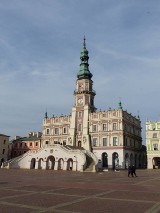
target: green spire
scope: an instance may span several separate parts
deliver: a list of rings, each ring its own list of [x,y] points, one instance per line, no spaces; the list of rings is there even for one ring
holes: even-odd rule
[[[89,70],[89,66],[88,61],[89,60],[88,51],[86,48],[85,35],[84,37],[83,46],[80,57],[81,62],[80,67],[80,69],[77,75],[77,78],[80,79],[84,79],[88,78],[86,79],[91,79],[92,77],[92,75]]]
[[[120,110],[124,109],[122,108],[122,104],[120,100],[119,104],[118,109],[122,109]]]
[[[124,109],[122,108],[121,97],[119,97],[119,102],[118,106],[119,104],[118,109],[122,109],[120,110]]]
[[[47,119],[48,118],[47,111],[45,113],[45,118]]]

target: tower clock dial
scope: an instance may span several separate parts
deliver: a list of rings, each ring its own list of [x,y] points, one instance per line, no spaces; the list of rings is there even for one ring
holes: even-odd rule
[[[78,104],[83,104],[83,99],[81,98],[78,99]]]

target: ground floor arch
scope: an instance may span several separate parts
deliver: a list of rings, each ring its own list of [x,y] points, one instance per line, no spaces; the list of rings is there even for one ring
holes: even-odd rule
[[[102,155],[102,167],[108,168],[108,154],[105,152],[103,152]]]
[[[67,170],[72,170],[73,168],[73,159],[71,158],[70,157],[67,161]]]
[[[154,157],[152,160],[153,169],[160,169],[160,157]]]
[[[36,159],[34,158],[31,159],[30,169],[35,169],[36,161]]]
[[[63,170],[64,164],[64,159],[62,158],[61,157],[58,161],[58,170]]]
[[[47,158],[46,165],[46,169],[54,169],[55,164],[55,160],[54,156],[50,156]]]
[[[119,167],[119,154],[116,152],[115,151],[112,155],[112,168],[114,169],[118,169]]]

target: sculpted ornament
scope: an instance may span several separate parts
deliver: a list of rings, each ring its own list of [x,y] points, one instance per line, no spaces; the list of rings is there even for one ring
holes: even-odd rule
[[[85,136],[84,135],[83,139],[84,144],[87,140]]]

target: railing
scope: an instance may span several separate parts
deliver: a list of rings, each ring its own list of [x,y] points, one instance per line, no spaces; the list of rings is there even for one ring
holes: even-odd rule
[[[93,90],[81,89],[76,89],[75,88],[74,93],[94,93],[96,96],[96,91],[92,89]]]

